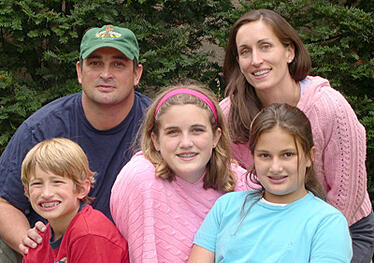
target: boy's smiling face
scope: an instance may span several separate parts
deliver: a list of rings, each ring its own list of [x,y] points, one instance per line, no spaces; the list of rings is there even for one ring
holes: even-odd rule
[[[64,231],[78,211],[81,204],[80,200],[86,196],[89,190],[89,181],[88,183],[88,188],[84,182],[79,188],[74,184],[73,180],[69,178],[60,176],[40,169],[39,165],[36,165],[34,174],[30,179],[28,189],[25,189],[34,210],[41,216],[48,220],[51,224],[54,231]]]

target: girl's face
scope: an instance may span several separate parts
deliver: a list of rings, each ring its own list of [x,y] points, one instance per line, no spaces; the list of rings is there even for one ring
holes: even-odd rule
[[[263,132],[259,137],[254,150],[254,160],[256,173],[258,178],[265,190],[265,199],[270,202],[283,204],[290,203],[302,198],[307,194],[307,190],[305,188],[305,180],[306,168],[312,165],[311,159],[305,157],[305,155],[299,142],[297,142],[297,150],[295,143],[294,138],[284,129],[277,126],[269,130]],[[298,148],[299,154],[297,153]]]
[[[294,48],[290,46],[286,47],[282,44],[269,25],[259,20],[242,25],[239,29],[236,36],[236,41],[238,57],[238,63],[241,71],[249,83],[257,90],[263,91],[271,88],[278,87],[284,83],[282,82],[289,83],[284,80],[291,80],[291,76],[289,72],[288,65],[294,58]]]
[[[212,149],[217,145],[221,135],[220,127],[214,132],[210,123],[208,111],[192,104],[186,104],[184,105],[173,105],[160,116],[160,125],[158,137],[152,132],[152,140],[154,145],[175,175],[182,178],[188,182],[195,183],[203,174],[212,154]]]

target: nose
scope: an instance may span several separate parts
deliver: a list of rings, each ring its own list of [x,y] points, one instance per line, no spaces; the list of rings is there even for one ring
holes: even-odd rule
[[[283,170],[283,168],[281,162],[278,158],[273,158],[269,171],[273,174],[280,174]]]
[[[187,148],[192,147],[193,143],[191,136],[188,134],[182,134],[181,139],[180,146],[183,148]]]
[[[260,65],[263,61],[262,57],[260,53],[257,49],[254,49],[252,52],[252,57],[251,64],[255,66]]]
[[[43,187],[42,192],[42,198],[47,199],[52,196],[53,192],[52,194],[51,187],[47,184],[46,183]]]
[[[100,76],[103,80],[107,80],[112,78],[112,73],[110,68],[109,65],[104,65],[100,74]]]

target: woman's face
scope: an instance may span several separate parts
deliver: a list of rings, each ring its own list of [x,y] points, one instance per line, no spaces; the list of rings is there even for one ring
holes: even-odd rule
[[[289,72],[288,65],[294,58],[294,49],[291,45],[286,47],[282,44],[269,25],[259,20],[242,25],[239,29],[236,36],[237,51],[238,55],[237,60],[241,71],[249,83],[257,90],[265,91],[266,89],[270,89],[281,86],[284,83],[289,83],[291,76]]]
[[[254,160],[256,173],[258,178],[265,190],[264,198],[269,201],[275,203],[291,203],[301,198],[307,194],[305,183],[306,168],[312,165],[311,160],[305,155],[299,142],[297,140],[297,149],[295,142],[294,137],[290,135],[288,131],[277,126],[269,130],[263,132],[259,137],[255,146],[254,153]]]
[[[212,150],[217,144],[221,135],[221,131],[219,128],[214,132],[210,123],[208,111],[192,104],[187,104],[183,105],[172,105],[160,116],[159,137],[152,133],[152,140],[154,145],[175,175],[191,183],[196,182],[204,173],[207,164],[211,158]]]

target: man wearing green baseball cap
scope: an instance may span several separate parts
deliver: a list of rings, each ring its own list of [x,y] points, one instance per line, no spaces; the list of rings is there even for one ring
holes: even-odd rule
[[[109,204],[111,188],[120,170],[132,156],[131,146],[142,121],[145,110],[151,102],[149,98],[135,91],[141,77],[143,68],[139,61],[139,49],[137,40],[133,32],[129,29],[111,25],[89,29],[84,35],[81,42],[79,60],[76,64],[78,81],[82,87],[82,91],[56,100],[46,105],[37,111],[20,126],[0,158],[0,176],[9,183],[0,185],[0,231],[1,235],[0,244],[0,262],[5,263],[21,262],[21,256],[13,250],[22,253],[27,253],[28,249],[37,245],[39,237],[36,228],[41,231],[46,228],[40,220],[45,221],[41,218],[30,208],[30,204],[24,194],[20,178],[22,161],[29,149],[39,142],[50,138],[59,137],[69,138],[78,143],[83,149],[89,160],[91,170],[96,171],[96,183],[89,196],[96,197],[91,206],[101,211],[112,221]],[[30,229],[36,223],[37,227]],[[15,250],[10,249],[8,245]]]
[[[80,48],[80,60],[76,66],[79,83],[82,85],[82,105],[86,115],[89,119],[92,117],[91,124],[100,126],[96,128],[103,129],[110,128],[115,118],[120,121],[130,112],[134,98],[134,86],[138,85],[143,69],[142,65],[138,64],[139,58],[139,50],[137,40],[133,32],[128,29],[110,25],[106,25],[100,28],[91,28],[84,34]],[[102,109],[106,110],[106,106],[110,107],[108,118],[96,120],[96,112],[91,110],[97,109],[97,106]],[[117,109],[116,114],[113,116],[113,108]],[[108,125],[104,122],[107,120],[111,121]]]

